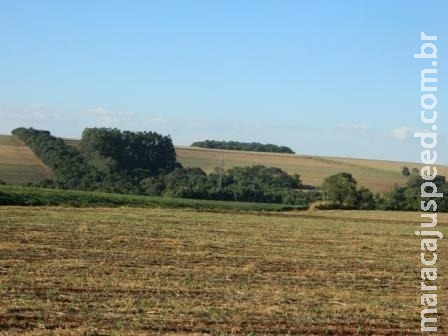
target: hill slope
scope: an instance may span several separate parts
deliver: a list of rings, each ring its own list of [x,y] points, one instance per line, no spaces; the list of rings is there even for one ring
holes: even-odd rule
[[[51,178],[52,175],[50,170],[26,145],[16,137],[5,135],[0,135],[0,179],[9,184],[20,184],[30,182],[38,182],[47,178]]]
[[[186,147],[177,146],[176,151],[178,159],[184,167],[199,167],[208,172],[212,171],[214,167],[221,165],[226,169],[236,166],[244,166],[260,164],[267,166],[274,166],[279,167],[290,173],[298,173],[305,185],[319,185],[327,177],[332,174],[344,171],[352,173],[360,186],[365,186],[373,192],[383,193],[389,191],[396,184],[403,184],[406,180],[400,173],[402,166],[407,166],[411,169],[415,167],[420,168],[422,164],[389,161],[315,156],[307,156],[288,154],[235,151]],[[30,181],[38,181],[51,175],[48,168],[19,140],[11,136],[0,136],[0,178],[8,183],[22,183]],[[72,146],[78,146],[80,140],[67,138],[66,143]],[[448,176],[448,166],[439,166],[439,174]]]
[[[289,154],[266,153],[204,149],[185,147],[176,147],[178,159],[184,166],[199,166],[208,173],[215,167],[219,165],[221,159],[225,168],[230,168],[234,166],[243,166],[260,164],[279,167],[290,173],[296,173],[300,175],[303,183],[307,185],[318,185],[322,183],[325,178],[333,174],[344,171],[352,173],[360,186],[365,186],[375,193],[383,193],[391,189],[396,183],[401,184],[407,180],[402,176],[400,171],[402,166],[406,165],[410,168],[420,166],[417,164],[409,164],[398,162],[393,162],[369,160],[361,160],[315,156],[305,156]],[[448,166],[446,170],[448,174]]]

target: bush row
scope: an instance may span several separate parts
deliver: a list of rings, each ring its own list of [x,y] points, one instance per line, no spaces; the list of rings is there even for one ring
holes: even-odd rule
[[[0,185],[0,205],[31,206],[62,206],[93,207],[97,206],[112,207],[123,206],[157,208],[187,208],[204,209],[227,210],[264,211],[280,211],[306,209],[307,205],[299,206],[243,202],[212,201],[163,197],[156,197],[95,192],[70,190],[45,189],[41,188],[17,186],[10,186]]]

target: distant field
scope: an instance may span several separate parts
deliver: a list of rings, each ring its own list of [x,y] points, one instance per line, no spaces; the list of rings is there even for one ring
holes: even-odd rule
[[[294,335],[420,335],[420,240],[413,233],[420,228],[418,213],[341,211],[250,214],[209,212],[186,210],[112,208],[102,209],[47,207],[0,207],[0,335]],[[440,245],[438,285],[447,283],[448,258],[442,241]],[[446,305],[439,300],[438,335],[447,335]],[[448,224],[448,214],[439,214],[439,230],[445,232]],[[445,286],[439,286],[438,294],[444,299],[448,293]]]
[[[40,159],[35,156],[33,152],[16,137],[4,135],[0,135],[0,179],[9,184],[20,184],[30,182],[37,182],[43,179],[51,177],[51,172],[46,165],[44,165]]]
[[[218,166],[221,159],[226,169],[236,166],[246,166],[260,164],[267,166],[274,166],[279,167],[290,173],[296,173],[300,175],[303,183],[309,185],[318,185],[322,183],[325,178],[333,174],[344,171],[351,172],[360,185],[368,188],[375,193],[378,192],[382,194],[392,189],[395,184],[403,184],[407,180],[401,174],[401,168],[406,165],[411,169],[414,167],[420,167],[420,164],[385,161],[337,158],[314,156],[306,156],[289,154],[269,153],[252,152],[244,151],[233,151],[214,149],[208,149],[177,146],[176,151],[178,160],[186,167],[199,167],[208,173],[212,171],[214,167]],[[67,139],[65,143],[77,147],[80,140],[72,139]],[[443,167],[440,173],[446,172],[448,177],[448,167]]]
[[[65,138],[64,141],[66,145],[72,146],[78,148],[79,146],[79,144],[80,140],[78,139]]]
[[[362,160],[313,156],[304,156],[288,154],[280,154],[230,151],[184,147],[177,147],[176,150],[178,156],[178,160],[185,166],[198,166],[208,172],[218,165],[218,160],[222,158],[225,168],[230,168],[234,166],[242,166],[258,164],[280,167],[290,173],[296,173],[300,175],[303,183],[310,185],[318,185],[322,183],[325,178],[333,174],[344,171],[349,172],[355,177],[359,184],[368,188],[375,193],[377,192],[382,193],[386,192],[393,188],[394,184],[403,184],[406,180],[401,174],[401,167],[407,164],[410,168],[421,166],[419,164],[369,160]],[[448,166],[445,169],[448,175]]]
[[[360,185],[368,188],[375,193],[384,193],[392,189],[395,184],[403,184],[406,180],[401,174],[401,168],[406,165],[411,169],[415,167],[420,168],[421,164],[388,161],[314,156],[306,156],[287,154],[249,152],[194,148],[188,147],[176,147],[178,159],[185,167],[199,167],[207,172],[211,172],[213,168],[219,165],[220,159],[226,169],[236,166],[245,166],[259,164],[279,167],[290,173],[296,173],[300,175],[304,184],[311,185],[319,185],[327,177],[333,174],[344,171],[352,173]],[[34,160],[21,157],[16,150],[17,143],[8,136],[0,136],[0,143],[14,143],[5,146],[2,153],[0,145],[0,178],[7,181],[17,181],[22,182],[30,179],[29,175],[32,175],[33,180],[39,180],[43,173],[41,164],[35,165],[36,159],[28,149],[28,153]],[[448,176],[448,166],[439,166],[439,174]],[[79,139],[66,139],[67,144],[77,147],[79,143]],[[4,164],[5,160],[15,162],[21,166],[19,170],[9,164]],[[23,145],[21,150],[27,150]],[[20,172],[28,172],[23,174]]]

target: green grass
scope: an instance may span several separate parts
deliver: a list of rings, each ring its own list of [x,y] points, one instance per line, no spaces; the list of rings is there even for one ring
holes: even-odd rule
[[[299,209],[306,209],[307,205],[300,206],[279,204],[256,203],[246,202],[213,201],[177,198],[161,197],[154,197],[135,195],[94,192],[84,191],[66,190],[48,189],[28,187],[12,186],[0,186],[0,205],[28,205],[32,206],[53,205],[67,205],[81,207],[104,206],[109,206],[114,207],[119,206],[142,207],[179,208],[209,209],[226,210],[277,211]]]
[[[222,213],[177,209],[35,207],[0,207],[0,335],[352,335],[420,335],[420,239],[413,234],[420,226],[420,217],[417,213],[340,211],[281,213]],[[438,245],[439,331],[433,335],[446,335],[448,331],[445,306],[448,259],[443,239]],[[448,222],[448,214],[440,214],[438,229],[445,232]]]

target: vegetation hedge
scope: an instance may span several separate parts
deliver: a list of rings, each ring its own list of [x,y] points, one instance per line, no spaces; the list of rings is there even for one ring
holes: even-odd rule
[[[299,210],[307,209],[307,205],[292,205],[243,202],[215,201],[174,198],[168,197],[157,197],[96,192],[71,190],[46,189],[31,187],[14,186],[0,185],[0,205],[33,206],[58,206],[62,205],[82,207],[92,207],[97,206],[112,207],[123,206],[157,208],[184,208],[205,209],[228,210],[263,211],[276,211]]]

